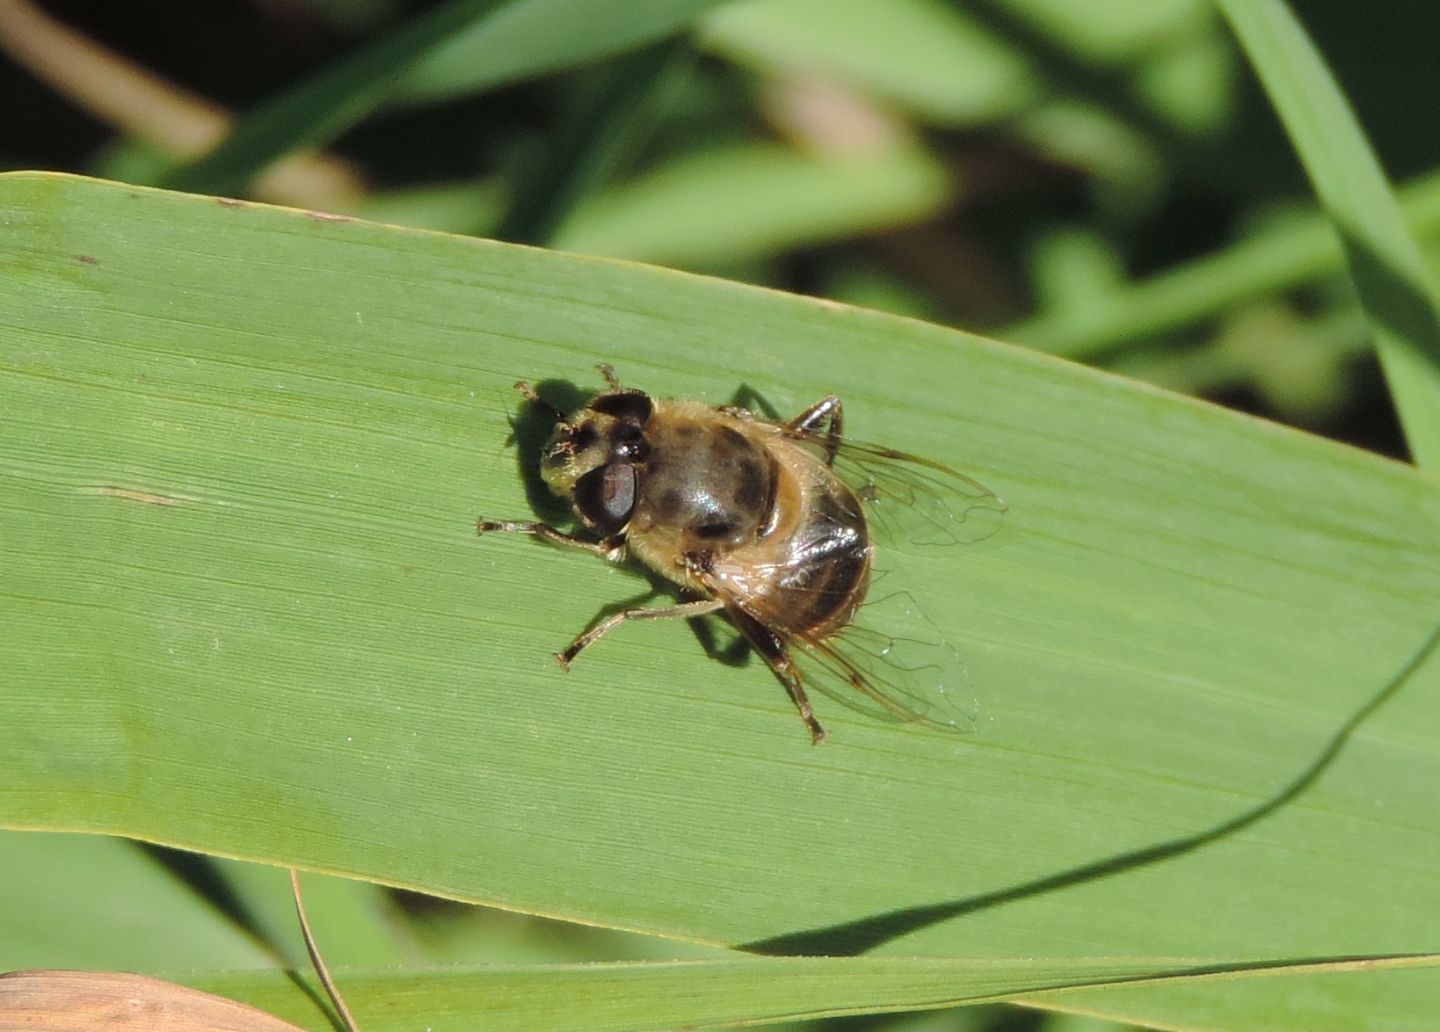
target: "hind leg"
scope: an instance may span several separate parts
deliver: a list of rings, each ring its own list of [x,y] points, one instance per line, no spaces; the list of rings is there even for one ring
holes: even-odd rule
[[[830,395],[808,408],[786,424],[787,429],[812,433],[821,433],[823,428],[827,465],[832,465],[842,439],[843,405],[838,395]]]

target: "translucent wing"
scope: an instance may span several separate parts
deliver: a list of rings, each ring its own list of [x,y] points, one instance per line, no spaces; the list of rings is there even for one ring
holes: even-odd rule
[[[960,655],[935,624],[924,613],[898,568],[873,575],[870,588],[851,622],[832,635],[818,636],[786,619],[786,614],[768,611],[762,599],[745,598],[726,583],[714,583],[711,588],[732,612],[737,609],[777,638],[786,647],[805,687],[821,692],[848,707],[873,718],[920,723],[945,730],[965,732],[973,729],[976,702]]]
[[[892,578],[886,577],[874,585],[852,623],[834,635],[821,639],[795,632],[789,642],[809,685],[844,705],[872,717],[918,723],[948,731],[965,732],[973,730],[977,702],[961,656],[935,624],[926,617],[910,591],[897,588]]]
[[[960,654],[940,627],[925,614],[900,564],[893,562],[894,552],[933,553],[937,549],[981,541],[998,531],[1006,504],[989,488],[939,462],[884,447],[842,440],[838,444],[824,434],[784,427],[782,433],[831,466],[836,475],[855,491],[865,508],[874,564],[868,592],[850,624],[828,636],[813,635],[782,611],[766,612],[764,593],[728,592],[716,584],[716,595],[752,616],[785,642],[807,686],[870,716],[961,732],[973,730],[977,703]],[[756,571],[756,582],[787,581],[787,590],[797,590],[785,570]]]
[[[842,439],[833,457],[832,468],[861,498],[877,541],[909,551],[908,545],[926,551],[985,540],[997,531],[1007,506],[993,491],[974,479],[934,460],[883,447]],[[829,445],[824,434],[787,430],[786,435],[804,443],[823,458]]]

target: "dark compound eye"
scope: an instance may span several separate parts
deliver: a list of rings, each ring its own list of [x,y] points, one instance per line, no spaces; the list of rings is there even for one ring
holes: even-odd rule
[[[629,465],[612,464],[604,468],[603,489],[603,502],[606,512],[612,519],[622,523],[628,520],[635,506],[638,480],[636,469]]]
[[[575,484],[573,497],[576,510],[602,533],[611,534],[619,532],[629,521],[635,507],[638,482],[638,475],[635,467],[620,462],[593,470],[580,478]]]
[[[649,396],[639,391],[619,391],[599,395],[588,406],[595,412],[606,414],[624,422],[642,426],[649,420],[653,412],[653,403]]]

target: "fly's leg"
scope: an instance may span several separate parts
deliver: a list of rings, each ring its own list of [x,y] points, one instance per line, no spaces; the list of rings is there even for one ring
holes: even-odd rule
[[[722,608],[723,602],[707,599],[661,608],[639,608],[626,610],[613,615],[583,634],[555,657],[565,670],[578,654],[621,623],[630,620],[701,616]],[[616,560],[624,551],[624,536],[615,536],[596,542],[573,536],[540,522],[502,521],[487,520],[482,517],[477,522],[477,533],[521,533],[539,537],[554,544],[588,552],[606,560]]]
[[[831,395],[812,405],[785,425],[788,429],[807,432],[818,433],[824,428],[826,463],[832,465],[842,439],[842,426],[843,408],[841,400],[838,395]]]
[[[514,387],[527,402],[542,410],[556,422],[564,422],[565,414],[555,406],[541,398],[537,391],[525,380],[515,382]]]
[[[602,363],[596,366],[609,387],[613,391],[622,391],[626,389],[620,383],[613,367],[607,363]]]
[[[480,517],[477,521],[477,534],[496,533],[517,533],[533,535],[554,544],[592,553],[603,559],[615,560],[624,548],[624,537],[613,537],[597,542],[569,535],[543,522],[501,521],[490,520]]]
[[[774,632],[736,606],[727,607],[727,614],[762,657],[785,688],[811,735],[813,744],[819,745],[828,734],[814,715],[798,668],[795,664],[784,641]]]
[[[624,610],[609,617],[577,638],[569,647],[554,655],[560,665],[567,670],[577,655],[617,626],[626,621],[694,617],[714,612],[724,606],[719,600],[706,599],[683,603],[663,608],[639,608]]]

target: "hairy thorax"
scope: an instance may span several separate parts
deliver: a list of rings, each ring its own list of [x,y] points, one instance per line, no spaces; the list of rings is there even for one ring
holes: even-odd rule
[[[722,555],[764,537],[774,510],[781,472],[762,437],[748,432],[738,419],[717,416],[713,410],[695,403],[657,402],[656,417],[647,429],[650,450],[629,531],[632,536],[663,538],[674,552],[706,551]]]
[[[676,562],[678,556],[703,554],[709,558],[711,575],[726,582],[735,595],[748,600],[747,609],[777,626],[810,629],[847,623],[868,579],[871,551],[859,499],[815,455],[775,432],[773,426],[722,414],[697,402],[657,402],[656,417],[646,430],[651,448],[627,535],[632,554],[658,572],[692,590],[706,593]]]

